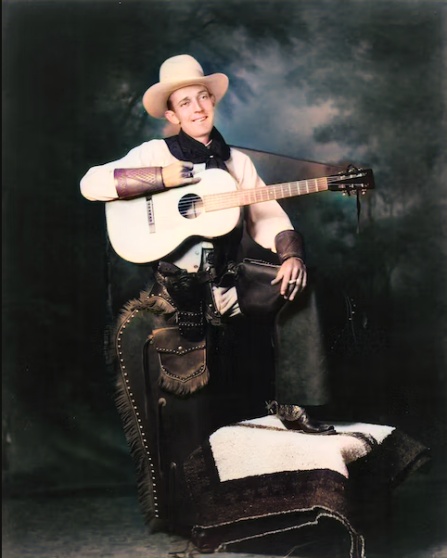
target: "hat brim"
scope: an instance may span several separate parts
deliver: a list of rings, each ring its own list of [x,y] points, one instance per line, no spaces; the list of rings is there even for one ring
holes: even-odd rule
[[[225,74],[217,73],[198,78],[168,83],[158,83],[150,87],[145,93],[143,97],[143,106],[150,115],[156,118],[163,118],[165,113],[168,109],[167,104],[168,99],[171,94],[178,89],[192,85],[205,85],[210,93],[215,97],[217,103],[222,99],[228,89],[229,79]]]

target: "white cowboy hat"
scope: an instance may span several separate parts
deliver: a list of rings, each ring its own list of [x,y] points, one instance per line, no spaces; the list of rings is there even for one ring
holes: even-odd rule
[[[168,110],[167,101],[170,95],[176,90],[186,86],[199,84],[207,86],[208,91],[216,98],[216,103],[220,101],[225,94],[228,88],[229,80],[225,74],[219,73],[212,74],[205,76],[201,66],[191,55],[183,54],[168,59],[160,66],[160,81],[149,88],[145,93],[143,97],[143,104],[147,112],[152,116],[156,118],[162,118],[166,110]]]

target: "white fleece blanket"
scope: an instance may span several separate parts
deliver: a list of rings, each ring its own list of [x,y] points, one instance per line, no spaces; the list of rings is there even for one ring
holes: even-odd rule
[[[339,473],[348,478],[348,464],[368,454],[377,444],[381,444],[395,429],[390,426],[364,423],[333,423],[338,435],[310,435],[288,430],[276,416],[269,415],[220,428],[210,438],[210,445],[221,482],[259,475],[288,471],[297,471],[321,469],[330,469]]]

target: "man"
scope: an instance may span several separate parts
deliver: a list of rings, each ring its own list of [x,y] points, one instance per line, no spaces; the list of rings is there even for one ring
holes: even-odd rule
[[[280,265],[271,285],[278,287],[284,300],[291,302],[306,288],[307,278],[302,238],[276,200],[247,205],[232,230],[212,239],[198,237],[186,238],[160,261],[154,262],[155,282],[152,289],[127,306],[118,324],[113,342],[120,362],[122,377],[122,400],[131,401],[132,420],[136,428],[130,436],[133,444],[139,434],[150,438],[149,442],[141,444],[139,458],[150,455],[147,475],[153,488],[177,469],[178,465],[219,421],[208,420],[210,408],[216,413],[215,398],[210,401],[205,394],[218,375],[210,364],[210,348],[207,327],[243,318],[242,305],[232,271],[240,245],[243,226],[256,243],[275,254]],[[179,128],[179,133],[164,140],[154,139],[137,146],[121,159],[91,168],[81,180],[81,192],[87,199],[108,202],[156,196],[173,189],[199,183],[203,177],[202,169],[222,169],[233,178],[239,190],[265,187],[249,157],[228,145],[214,126],[215,108],[228,89],[228,77],[219,73],[205,76],[202,67],[193,57],[184,54],[167,59],[160,68],[160,81],[148,89],[143,98],[144,108],[155,118],[166,118],[169,123]],[[281,401],[270,405],[288,427],[310,434],[335,434],[332,426],[313,421],[296,401]],[[156,434],[141,433],[142,414],[150,417],[148,429],[157,429]],[[172,483],[164,487],[164,503],[175,493]],[[213,394],[225,398],[220,386]],[[189,436],[175,436],[186,431]]]

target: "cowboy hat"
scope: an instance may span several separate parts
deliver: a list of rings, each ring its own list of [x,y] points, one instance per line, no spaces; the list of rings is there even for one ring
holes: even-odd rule
[[[212,74],[205,76],[201,66],[191,55],[183,54],[168,58],[160,67],[160,81],[149,88],[145,93],[143,97],[143,103],[144,107],[149,114],[156,118],[162,118],[166,110],[168,110],[167,103],[169,96],[175,91],[180,88],[196,84],[205,85],[209,91],[216,98],[216,103],[220,101],[227,91],[229,80],[225,74],[219,73]]]

